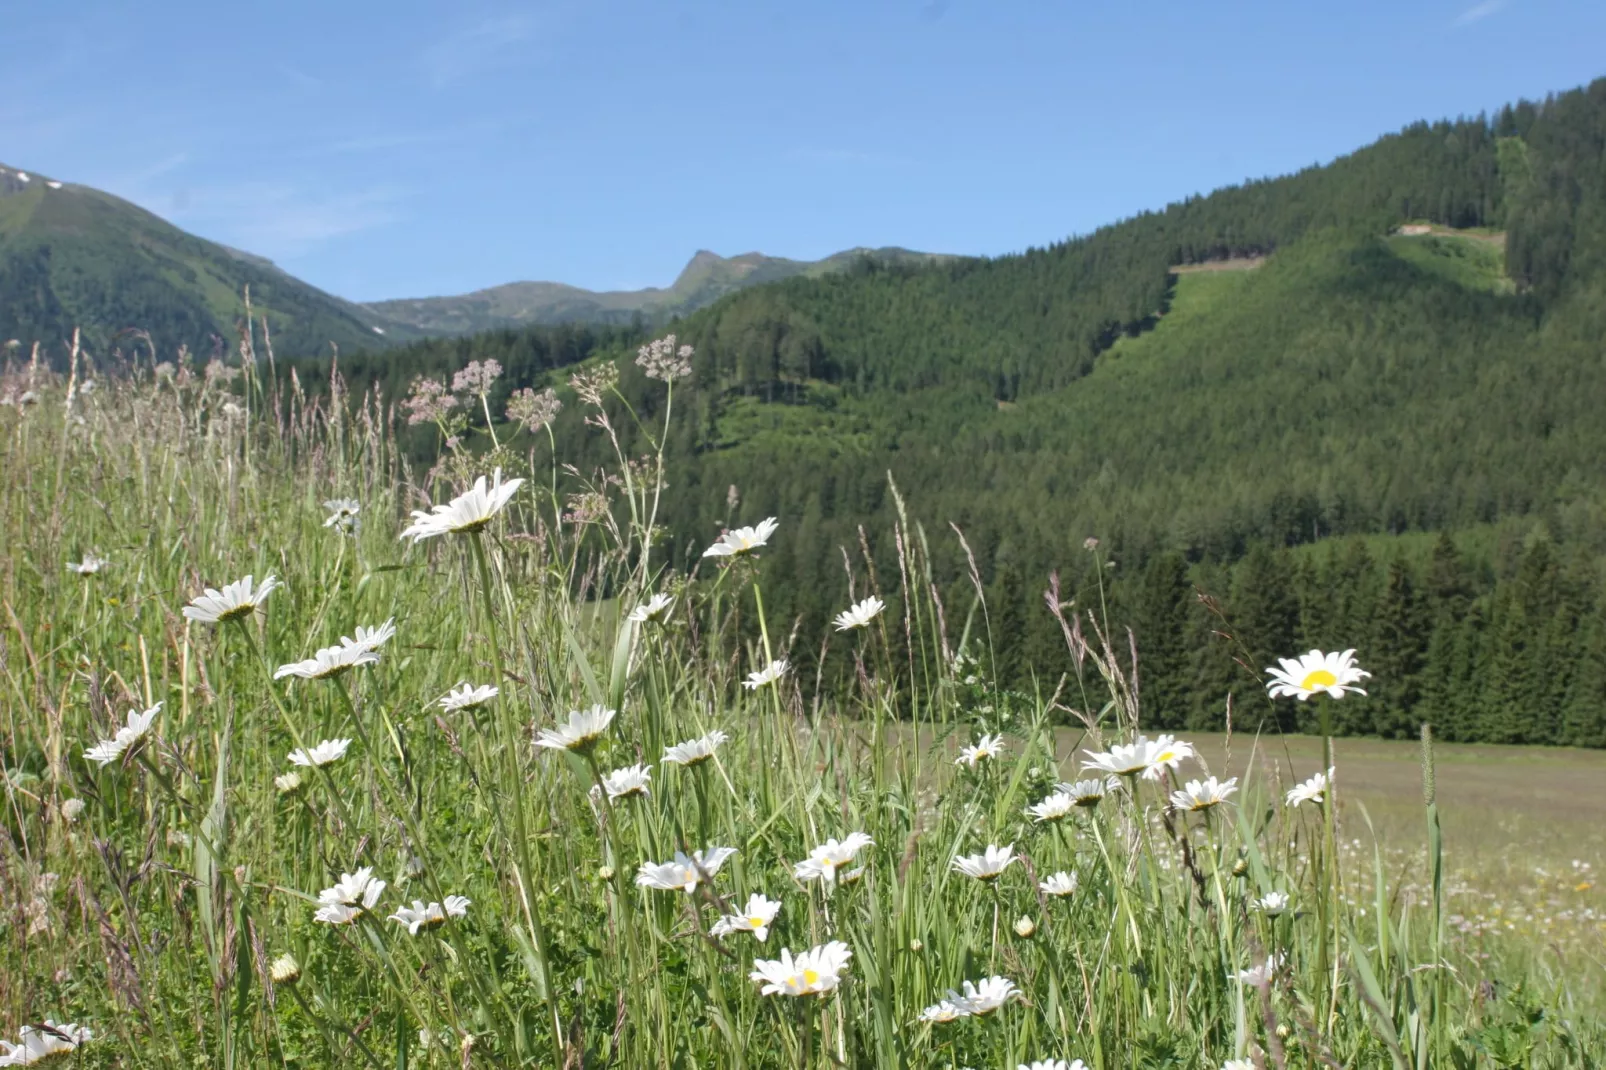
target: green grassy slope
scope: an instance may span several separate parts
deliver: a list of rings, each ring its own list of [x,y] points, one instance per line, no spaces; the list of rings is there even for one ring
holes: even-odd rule
[[[45,177],[32,175],[25,183],[9,165],[0,176],[0,338],[54,347],[79,326],[91,350],[102,351],[120,329],[144,328],[169,354],[183,343],[202,355],[211,351],[214,335],[232,350],[244,315],[243,292],[249,286],[254,310],[267,316],[277,350],[283,354],[326,352],[331,341],[345,348],[379,347],[418,336],[417,332],[301,283],[263,260],[190,235],[130,203],[89,187],[63,183],[53,189]]]

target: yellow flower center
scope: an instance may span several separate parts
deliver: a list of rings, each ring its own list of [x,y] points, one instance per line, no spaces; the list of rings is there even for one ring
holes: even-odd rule
[[[818,984],[820,980],[820,976],[817,971],[810,969],[803,970],[803,977],[804,987],[811,988]]]
[[[760,928],[765,925],[765,921],[763,918],[756,916],[751,916],[746,919],[753,928]]]
[[[1327,669],[1323,668],[1314,670],[1305,676],[1301,684],[1302,689],[1312,691],[1336,685],[1338,681],[1336,675]]]

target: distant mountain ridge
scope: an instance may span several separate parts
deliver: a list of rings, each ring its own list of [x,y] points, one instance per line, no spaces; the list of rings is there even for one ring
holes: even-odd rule
[[[638,315],[653,318],[688,313],[709,305],[728,293],[751,286],[800,276],[811,277],[847,270],[864,257],[885,265],[920,265],[958,259],[950,255],[918,252],[896,247],[871,248],[857,247],[814,261],[795,260],[751,252],[727,258],[707,250],[698,251],[668,288],[596,292],[560,283],[540,281],[515,282],[456,296],[389,300],[367,303],[364,307],[377,315],[431,334],[461,334],[488,329],[574,322],[626,323]]]

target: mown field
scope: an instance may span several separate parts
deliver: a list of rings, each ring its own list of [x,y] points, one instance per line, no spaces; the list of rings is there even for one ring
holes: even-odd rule
[[[740,517],[689,573],[662,567],[657,517],[675,482],[656,451],[593,473],[563,468],[563,458],[467,436],[430,472],[410,470],[395,449],[393,415],[335,389],[332,408],[259,378],[247,368],[155,366],[95,386],[15,365],[0,380],[0,732],[6,792],[0,853],[0,1027],[11,1061],[94,1067],[1031,1067],[1070,1068],[1588,1067],[1606,1050],[1598,893],[1602,756],[1576,752],[1434,747],[1427,787],[1419,748],[1349,739],[1333,742],[1334,785],[1318,783],[1326,740],[1148,737],[1128,655],[1102,643],[1099,617],[1061,605],[1074,681],[1054,706],[994,686],[975,594],[936,590],[923,543],[900,518],[893,561],[846,548],[837,626],[815,634],[768,615],[753,561],[797,535],[788,518]],[[575,387],[600,442],[617,442],[610,378],[591,368]],[[667,393],[683,359],[662,349],[640,358]],[[792,667],[802,649],[843,670],[830,687]],[[483,369],[463,379],[464,401],[485,405]]]

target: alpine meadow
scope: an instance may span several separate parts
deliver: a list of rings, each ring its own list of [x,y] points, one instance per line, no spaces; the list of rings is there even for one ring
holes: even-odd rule
[[[1483,117],[1417,124],[1319,168],[1221,190],[1023,254],[989,259],[883,251],[824,261],[753,261],[592,321],[446,300],[350,304],[143,217],[136,235],[114,197],[0,184],[0,443],[0,769],[0,1067],[1003,1068],[1007,1070],[1395,1070],[1598,1067],[1606,1047],[1606,789],[1606,350],[1606,81]],[[198,357],[193,345],[234,317],[235,339]]]

